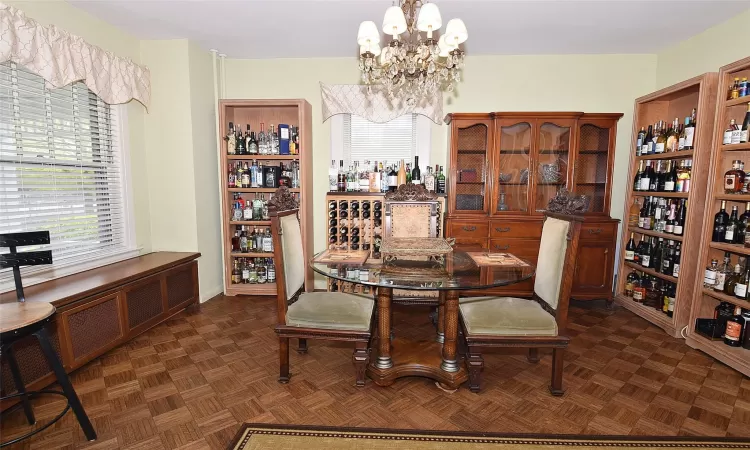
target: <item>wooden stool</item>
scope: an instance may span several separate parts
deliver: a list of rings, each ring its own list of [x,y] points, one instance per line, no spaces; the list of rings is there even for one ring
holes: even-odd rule
[[[97,437],[93,427],[69,379],[61,362],[52,346],[46,327],[55,314],[55,307],[51,304],[43,302],[26,302],[20,275],[19,266],[48,264],[52,262],[51,251],[16,253],[17,246],[49,244],[49,232],[37,232],[0,234],[0,247],[10,247],[10,253],[0,255],[0,268],[13,268],[18,303],[0,304],[0,358],[6,355],[17,393],[0,398],[0,402],[8,399],[19,398],[29,424],[33,426],[36,422],[29,399],[33,396],[41,394],[61,395],[67,399],[67,404],[61,413],[43,426],[12,440],[0,443],[0,448],[10,445],[39,433],[59,420],[72,408],[87,439],[92,442]],[[46,359],[63,391],[49,389],[27,392],[13,350],[12,344],[30,335],[35,336]],[[11,408],[2,413],[15,409]]]

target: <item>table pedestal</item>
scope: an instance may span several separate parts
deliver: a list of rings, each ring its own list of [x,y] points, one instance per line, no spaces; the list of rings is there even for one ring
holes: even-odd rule
[[[463,364],[459,362],[457,351],[458,319],[458,291],[448,291],[445,295],[445,308],[443,329],[445,342],[441,344],[433,340],[411,341],[399,338],[392,342],[390,337],[391,321],[392,288],[378,288],[377,300],[378,316],[378,327],[377,342],[372,346],[373,350],[367,370],[367,374],[377,385],[387,386],[393,383],[397,378],[409,376],[420,376],[434,379],[448,389],[456,389],[468,379],[468,374]]]

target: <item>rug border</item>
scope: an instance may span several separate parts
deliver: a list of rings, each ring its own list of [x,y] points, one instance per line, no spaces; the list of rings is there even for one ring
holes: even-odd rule
[[[574,441],[584,441],[580,446],[592,446],[593,442],[585,442],[599,440],[632,442],[636,444],[642,444],[647,443],[652,445],[659,442],[680,444],[694,443],[696,447],[701,447],[701,444],[734,444],[731,448],[750,448],[750,437],[673,436],[641,436],[619,435],[582,435],[560,434],[508,433],[438,430],[426,430],[356,427],[339,427],[331,426],[255,423],[244,422],[226,449],[232,450],[239,442],[246,429],[251,428],[270,430],[276,429],[288,431],[312,431],[368,434],[367,433],[442,436],[451,436],[473,438],[503,438],[525,440],[550,440],[567,441],[559,444],[570,444]],[[556,445],[554,442],[546,445]]]

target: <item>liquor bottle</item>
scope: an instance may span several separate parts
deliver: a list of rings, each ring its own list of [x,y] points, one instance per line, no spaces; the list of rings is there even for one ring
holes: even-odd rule
[[[726,212],[726,201],[722,201],[720,211],[715,214],[714,221],[712,236],[712,242],[723,242],[729,220],[729,216]]]
[[[329,192],[334,192],[338,191],[338,171],[336,167],[335,160],[332,160],[331,164],[329,168]]]
[[[395,169],[395,165],[392,165],[388,174],[388,181],[389,191],[396,191],[398,187],[398,177],[397,173]]]
[[[737,263],[734,267],[733,271],[727,276],[725,280],[723,292],[729,295],[734,295],[735,289],[737,283],[741,277],[741,267],[738,259]]]
[[[640,279],[638,275],[636,270],[632,270],[628,275],[626,279],[625,289],[625,295],[629,297],[633,297],[635,283],[639,283]]]
[[[646,161],[644,171],[641,177],[640,182],[640,191],[650,191],[651,181],[652,177],[654,177],[653,169],[651,167],[651,161]]]
[[[679,126],[679,118],[675,118],[669,129],[667,133],[666,142],[666,152],[674,152],[678,151],[679,139],[679,134],[678,130]]]
[[[384,193],[389,191],[389,182],[388,178],[389,172],[385,163],[381,162],[380,165],[380,172],[381,180],[380,184],[381,188],[381,192]]]
[[[418,162],[419,157],[415,155],[414,160],[414,166],[411,172],[411,180],[412,184],[421,184],[422,182],[422,177]]]
[[[741,129],[740,134],[739,143],[748,143],[750,140],[750,101],[748,104],[748,109],[745,115]]]
[[[672,260],[672,277],[679,278],[680,267],[681,255],[681,244],[678,242],[675,247],[674,254]]]
[[[406,184],[406,173],[404,160],[401,160],[400,167],[399,165],[398,177],[397,182],[398,180],[398,186],[400,186],[404,184]]]
[[[640,263],[642,267],[648,268],[652,267],[651,261],[652,251],[653,250],[652,241],[653,238],[649,238],[644,245],[643,249],[641,251],[641,259]]]
[[[630,261],[634,261],[635,259],[635,247],[634,234],[635,233],[631,232],[629,241],[626,245],[625,256],[625,260]]]
[[[229,127],[228,132],[224,139],[227,141],[227,153],[231,155],[236,154],[236,135],[234,130],[234,126],[232,122],[229,122]]]
[[[244,226],[241,227],[240,236],[240,252],[245,253],[248,251],[248,238],[246,230]]]
[[[271,232],[270,228],[267,228],[265,233],[262,238],[262,250],[263,252],[272,253],[273,251],[273,244]]]
[[[639,163],[639,165],[638,170],[634,178],[633,186],[633,190],[637,191],[641,191],[641,182],[644,172],[644,162],[642,159]]]
[[[649,283],[646,287],[645,298],[643,304],[650,307],[660,309],[662,295],[661,297],[660,293],[661,290],[659,284],[659,280],[652,276]]]
[[[241,179],[241,184],[243,188],[247,188],[251,186],[250,174],[250,170],[248,166],[247,162],[245,162],[242,170]]]
[[[653,153],[653,126],[649,125],[644,139],[642,143],[641,150],[641,155],[648,155]]]
[[[739,220],[738,217],[738,210],[737,206],[733,206],[731,214],[725,230],[723,242],[731,244],[735,243],[738,235]]]
[[[646,135],[645,127],[642,126],[638,134],[637,135],[636,146],[635,150],[636,156],[641,156],[641,154],[643,143],[645,139]]]
[[[640,227],[640,206],[638,202],[637,198],[634,197],[633,202],[629,209],[628,220],[628,226],[633,227]]]
[[[674,192],[676,183],[675,174],[673,170],[673,162],[668,160],[666,170],[664,175],[664,179],[662,189],[665,192]]]
[[[268,258],[266,263],[267,271],[267,279],[268,283],[275,283],[276,279],[276,273],[274,263],[272,258]]]
[[[738,128],[736,124],[734,119],[731,119],[729,125],[725,130],[723,136],[723,145],[727,145],[732,143],[733,137]],[[739,133],[738,135],[738,141],[739,139]]]
[[[369,192],[380,192],[380,174],[378,170],[378,164],[376,160],[372,168],[368,173]]]
[[[742,348],[750,350],[750,309],[743,312],[742,316],[744,320],[744,325],[742,335]]]
[[[346,190],[346,175],[344,171],[343,164],[343,160],[340,160],[338,173],[337,176],[337,191],[340,192],[345,192]]]
[[[749,95],[750,95],[750,86],[748,83],[748,79],[747,77],[743,77],[740,82],[739,85],[739,97],[743,97]]]
[[[235,141],[236,143],[236,154],[241,155],[246,155],[246,140],[238,123],[236,133],[237,131],[237,136]]]
[[[439,169],[439,174],[437,180],[437,192],[443,194],[447,193],[446,192],[446,177],[444,173],[444,169],[441,165]]]
[[[735,286],[734,295],[736,297],[745,300],[748,296],[748,287],[750,284],[750,264],[746,264],[745,271],[738,280]]]
[[[242,273],[239,266],[239,261],[235,258],[233,262],[233,267],[231,275],[231,280],[232,284],[240,284],[242,281]]]
[[[685,141],[684,150],[690,150],[694,148],[694,137],[696,128],[697,120],[697,112],[696,108],[693,108],[689,119],[686,119],[685,132]]]
[[[412,182],[411,167],[410,163],[407,163],[405,168],[406,180],[406,184],[411,184]]]
[[[728,95],[728,99],[735,99],[739,98],[739,87],[740,81],[739,77],[736,77],[733,82],[729,89]]]
[[[261,122],[260,125],[260,130],[258,135],[258,139],[259,155],[269,155],[268,139],[265,130],[265,124]]]
[[[741,345],[742,330],[745,322],[742,316],[742,308],[739,306],[735,306],[734,315],[727,320],[724,338],[724,343],[729,346],[736,347],[740,347]]]
[[[425,189],[429,192],[435,192],[435,175],[432,170],[432,166],[426,166],[426,173],[424,176],[424,181]]]
[[[364,161],[364,165],[361,169],[357,164],[358,173],[357,171],[358,179],[358,189],[356,189],[360,192],[369,192],[370,188],[369,162],[369,161]]]
[[[249,139],[246,144],[248,154],[252,155],[256,155],[259,153],[258,142],[255,135],[255,132],[250,131],[250,125],[248,125],[248,129]]]
[[[717,273],[716,282],[713,289],[717,291],[723,291],[725,287],[727,278],[731,276],[732,270],[730,262],[730,252],[725,252],[722,266]]]
[[[741,160],[733,160],[732,165],[732,169],[725,172],[724,179],[724,188],[726,194],[731,194],[740,193],[744,183],[744,177],[741,176],[740,168]]]
[[[646,292],[646,286],[649,282],[648,280],[648,276],[644,274],[643,276],[639,277],[633,281],[633,300],[636,302],[641,303],[645,300]]]
[[[717,277],[718,269],[718,262],[716,259],[712,259],[711,264],[707,267],[704,272],[704,288],[711,289],[715,286]]]
[[[253,219],[253,213],[252,202],[248,201],[249,202],[246,202],[244,210],[242,212],[242,218],[239,220],[252,221]]]
[[[260,258],[256,258],[256,267],[258,275],[258,282],[259,284],[263,284],[267,282],[267,269],[264,263],[264,259]]]

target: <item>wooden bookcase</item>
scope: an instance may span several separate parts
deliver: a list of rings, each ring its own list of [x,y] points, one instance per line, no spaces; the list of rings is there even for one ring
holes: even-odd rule
[[[234,258],[256,257],[267,258],[273,257],[273,253],[237,253],[231,251],[231,240],[238,226],[262,227],[264,229],[270,227],[270,221],[234,221],[232,216],[233,193],[245,194],[247,199],[252,199],[256,193],[264,193],[267,201],[276,188],[228,188],[228,172],[230,163],[256,160],[267,166],[299,162],[300,188],[290,189],[294,193],[299,194],[301,228],[305,261],[313,256],[312,182],[312,115],[311,106],[305,99],[255,100],[241,100],[220,100],[219,107],[221,169],[220,188],[222,195],[222,233],[225,291],[225,295],[276,295],[276,283],[252,284],[232,284],[231,277]],[[228,155],[225,137],[230,121],[244,131],[247,124],[257,133],[262,122],[267,126],[282,123],[299,127],[300,153],[295,155]],[[308,268],[306,272],[306,286],[313,287],[313,272]]]
[[[693,297],[694,282],[696,278],[702,279],[702,270],[698,266],[701,230],[704,214],[707,181],[709,169],[711,141],[713,137],[717,82],[717,73],[707,73],[639,98],[635,102],[630,162],[627,181],[628,185],[624,209],[621,245],[618,256],[619,270],[615,294],[615,302],[663,329],[670,335],[678,337],[682,329],[688,324]],[[694,140],[694,150],[636,156],[635,147],[639,130],[660,120],[669,121],[676,117],[681,119],[690,115],[693,108],[697,108],[697,122]],[[643,198],[651,195],[668,198],[687,199],[687,213],[683,236],[642,229],[628,225],[629,209],[637,197],[642,205]],[[672,240],[680,242],[682,246],[679,278],[656,272],[624,259],[625,247],[631,232],[635,232],[637,241],[639,235],[663,237],[665,241]],[[640,162],[644,160],[693,160],[690,189],[688,193],[640,192],[633,190],[633,181]],[[634,270],[677,284],[674,312],[672,318],[661,311],[638,302],[624,294],[627,275]]]
[[[456,238],[456,248],[469,251],[510,252],[533,263],[537,262],[542,230],[543,214],[550,199],[562,188],[591,197],[591,204],[582,229],[580,246],[572,294],[575,299],[611,299],[618,221],[609,216],[613,164],[617,122],[623,114],[616,113],[550,112],[494,112],[490,113],[456,113],[447,115],[446,122],[451,127],[449,163],[446,236]],[[533,279],[520,283],[475,294],[530,296],[533,291]]]
[[[750,57],[720,68],[718,79],[717,105],[714,132],[710,142],[711,165],[708,180],[708,195],[703,222],[703,230],[700,255],[695,282],[691,287],[694,291],[694,295],[688,323],[686,342],[692,347],[703,351],[750,377],[750,350],[726,346],[722,340],[711,340],[695,331],[695,321],[699,318],[713,318],[715,307],[721,302],[728,302],[750,310],[750,302],[703,287],[702,272],[713,258],[721,261],[726,251],[731,252],[732,264],[736,263],[738,257],[750,258],[750,249],[740,245],[712,242],[713,221],[715,213],[719,211],[721,200],[727,200],[727,207],[738,206],[740,215],[744,210],[746,202],[750,201],[750,195],[732,194],[724,194],[724,173],[731,168],[732,160],[738,159],[750,163],[750,143],[722,145],[723,133],[732,118],[741,124],[750,101],[750,95],[733,100],[727,100],[727,92],[735,77],[750,77]]]

